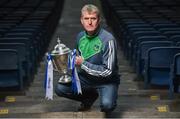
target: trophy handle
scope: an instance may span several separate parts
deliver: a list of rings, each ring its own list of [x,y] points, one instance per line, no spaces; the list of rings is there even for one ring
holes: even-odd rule
[[[53,58],[52,61],[55,67],[54,66],[53,70],[58,72],[58,69],[56,64]]]

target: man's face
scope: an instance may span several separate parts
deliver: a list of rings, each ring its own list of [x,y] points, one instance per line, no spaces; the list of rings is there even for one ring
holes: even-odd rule
[[[99,18],[96,13],[92,12],[94,13],[84,12],[83,13],[81,17],[81,22],[84,28],[88,33],[90,35],[94,34],[98,26],[100,21]]]

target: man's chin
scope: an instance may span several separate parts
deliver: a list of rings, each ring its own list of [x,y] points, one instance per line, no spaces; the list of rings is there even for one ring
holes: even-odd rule
[[[93,29],[87,29],[89,30],[85,30],[90,33],[94,33],[96,31]]]
[[[96,32],[94,31],[88,31],[86,32],[90,35],[92,35]]]
[[[96,30],[92,29],[89,29],[85,31],[91,32],[94,32]]]

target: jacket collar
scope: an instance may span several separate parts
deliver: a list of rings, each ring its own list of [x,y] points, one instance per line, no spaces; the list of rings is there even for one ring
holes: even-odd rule
[[[86,31],[84,32],[86,37],[89,39],[91,39],[97,36],[99,35],[97,34],[99,34],[101,30],[101,26],[99,26],[96,31],[93,35],[89,35]]]

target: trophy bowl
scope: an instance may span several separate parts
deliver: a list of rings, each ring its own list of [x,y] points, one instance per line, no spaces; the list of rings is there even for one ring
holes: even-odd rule
[[[55,47],[51,54],[52,57],[52,61],[54,66],[54,71],[60,72],[59,73],[60,75],[60,79],[59,77],[58,83],[66,84],[71,83],[71,77],[68,73],[68,58],[70,53],[70,49],[65,46],[64,44],[60,44],[60,40],[58,40],[58,44]]]

